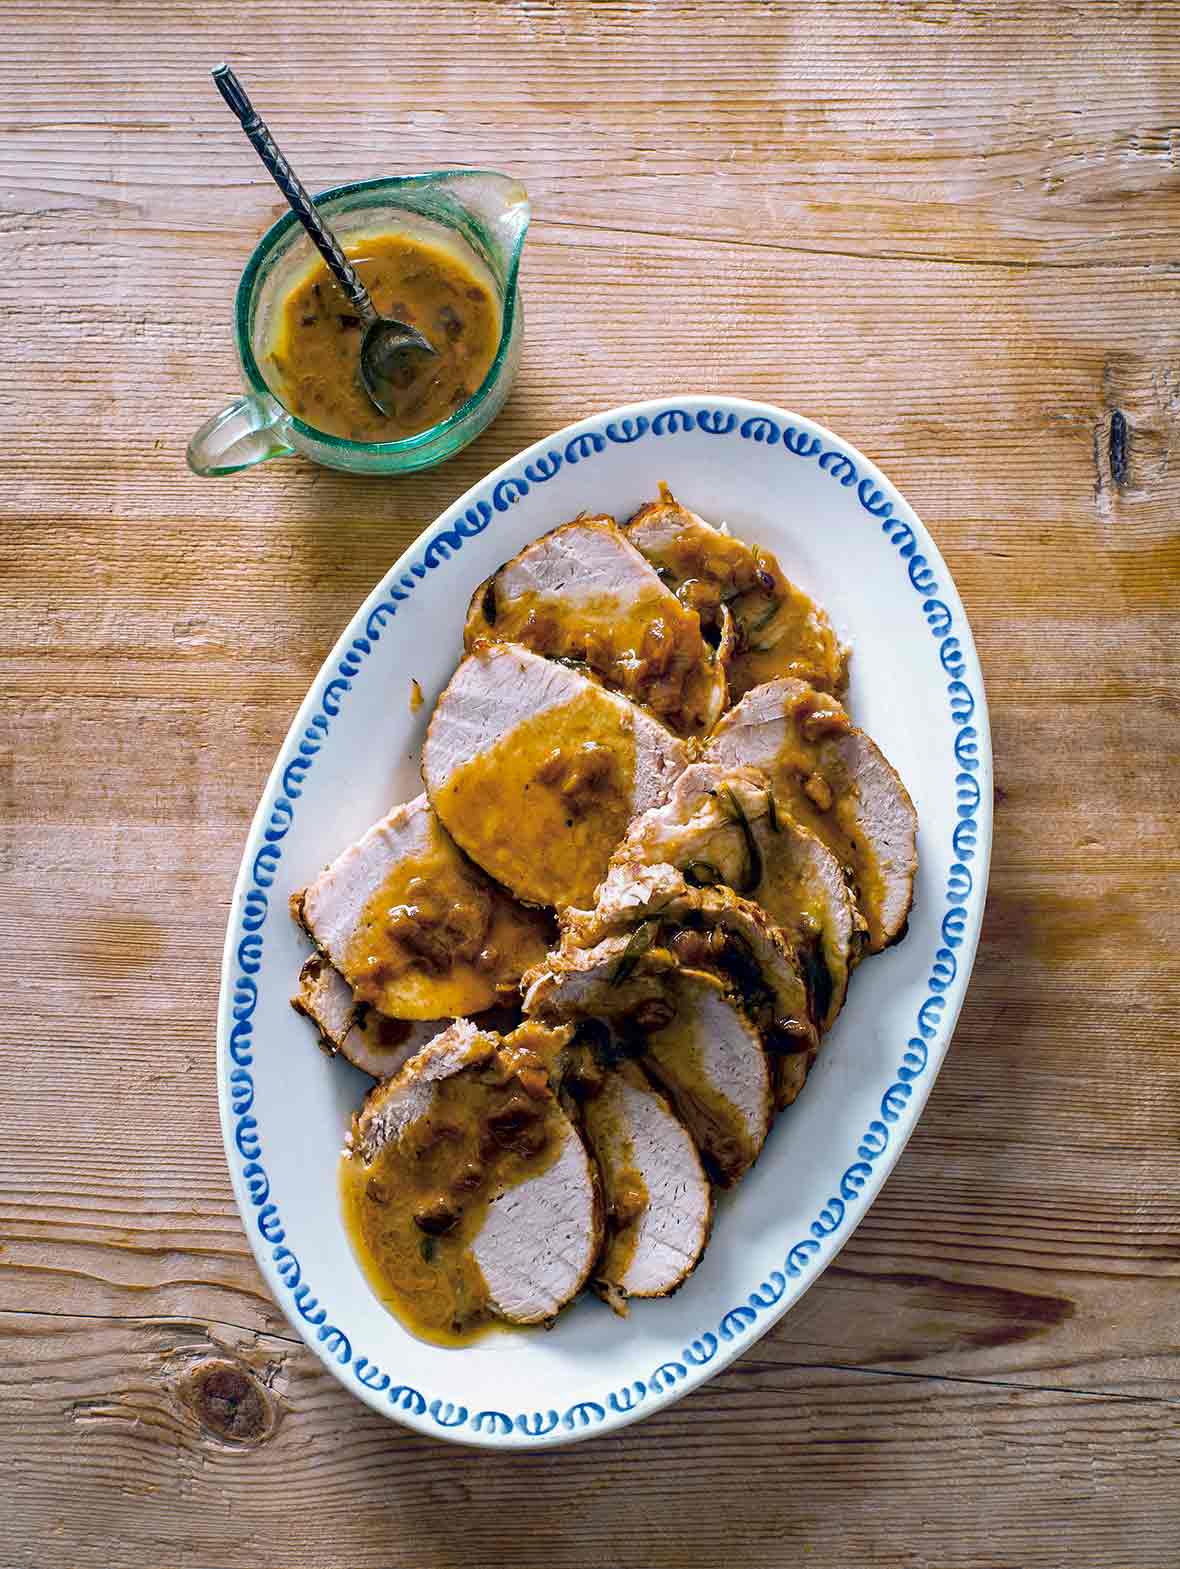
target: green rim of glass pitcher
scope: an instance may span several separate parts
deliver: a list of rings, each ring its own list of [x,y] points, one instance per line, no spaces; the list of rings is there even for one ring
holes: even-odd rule
[[[517,309],[517,281],[520,258],[530,222],[527,213],[502,270],[497,258],[496,247],[480,219],[448,193],[433,191],[431,200],[406,204],[406,210],[457,230],[484,260],[502,287],[501,332],[496,354],[482,383],[472,395],[443,421],[412,436],[389,442],[358,442],[325,432],[303,421],[277,399],[294,429],[330,449],[389,455],[415,452],[461,424],[479,407],[495,385],[510,348]],[[253,347],[250,306],[258,276],[278,244],[300,222],[291,211],[276,221],[260,239],[241,278],[235,302],[235,325],[241,362],[252,390],[260,397],[276,397],[259,370]],[[397,192],[414,192],[444,181],[450,186],[466,179],[505,178],[495,171],[459,169],[428,172],[414,176],[380,177],[330,188],[313,195],[314,204],[375,191],[389,194],[395,207]]]

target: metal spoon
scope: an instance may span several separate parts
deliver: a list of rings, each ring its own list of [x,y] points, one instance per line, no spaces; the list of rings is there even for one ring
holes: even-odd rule
[[[421,356],[438,352],[420,332],[408,324],[379,315],[364,284],[347,259],[337,239],[324,222],[306,190],[279,149],[265,123],[261,120],[232,69],[223,62],[212,71],[213,80],[259,155],[360,318],[363,331],[360,356],[360,376],[367,395],[380,412],[389,416],[396,412],[396,391],[409,385]]]

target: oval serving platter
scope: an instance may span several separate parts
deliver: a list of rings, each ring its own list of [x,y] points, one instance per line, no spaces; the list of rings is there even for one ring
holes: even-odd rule
[[[648,1416],[704,1383],[767,1332],[821,1274],[864,1216],[914,1128],[950,1041],[974,960],[985,897],[991,838],[991,746],[980,666],[957,590],[925,528],[891,483],[856,450],[811,420],[768,405],[712,395],[635,403],[579,422],[524,451],[463,496],[408,551],[362,605],[318,675],[283,744],[253,821],[233,900],[223,963],[218,1046],[220,1114],[234,1191],[255,1256],[274,1297],[307,1344],[345,1385],[380,1413],[433,1436],[485,1447],[538,1448],[598,1435]],[[584,510],[627,518],[663,481],[692,510],[775,552],[788,575],[822,603],[853,651],[848,707],[901,773],[918,808],[920,867],[907,939],[862,967],[800,1099],[778,1118],[758,1163],[734,1194],[721,1197],[713,1238],[697,1271],[673,1298],[635,1304],[625,1322],[587,1293],[548,1331],[496,1333],[461,1351],[424,1344],[407,1333],[369,1291],[339,1219],[336,1172],[345,1129],[370,1080],[316,1049],[312,1029],[288,1005],[308,945],[287,914],[287,897],[392,805],[419,792],[418,754],[434,703],[460,657],[464,610],[477,583],[530,540]],[[419,681],[426,702],[411,712],[410,680]]]

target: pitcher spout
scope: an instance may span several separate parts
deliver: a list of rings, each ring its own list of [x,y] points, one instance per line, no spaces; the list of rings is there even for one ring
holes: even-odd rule
[[[452,171],[436,176],[439,187],[464,206],[481,229],[492,255],[487,259],[494,264],[504,286],[514,282],[531,216],[526,188],[518,179],[493,171]]]

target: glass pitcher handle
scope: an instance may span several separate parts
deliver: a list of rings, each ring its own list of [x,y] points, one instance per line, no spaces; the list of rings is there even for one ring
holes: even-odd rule
[[[192,472],[203,477],[224,477],[276,457],[288,455],[295,450],[281,435],[282,407],[272,398],[247,393],[203,424],[190,441],[187,451],[187,462]]]

